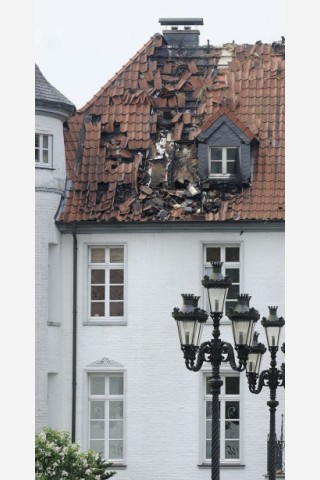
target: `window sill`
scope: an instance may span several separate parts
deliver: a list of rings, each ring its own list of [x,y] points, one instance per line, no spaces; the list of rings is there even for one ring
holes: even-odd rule
[[[244,469],[246,465],[238,463],[236,464],[230,464],[220,463],[220,468],[223,469]],[[211,469],[211,464],[207,464],[207,463],[205,464],[197,464],[198,468],[203,469]]]
[[[282,473],[276,473],[276,478],[282,479],[280,478],[285,478],[285,474],[284,472]],[[266,474],[263,476],[267,479],[270,477],[268,476],[270,475]]]
[[[50,166],[38,164],[35,164],[35,168],[43,169],[48,170],[52,170],[52,171],[56,170],[56,169],[49,165]]]
[[[61,326],[61,322],[58,322],[48,321],[47,324],[49,326],[59,327]]]
[[[122,326],[126,326],[128,321],[124,320],[87,320],[89,321],[84,321],[83,324],[85,326],[113,326],[117,325]]]
[[[122,470],[123,468],[123,470],[127,468],[127,465],[125,464],[112,464],[112,466],[107,469],[107,473],[110,469],[110,471],[116,469]]]
[[[237,175],[233,174],[234,175],[228,174],[212,174],[210,175],[209,176],[209,180],[233,180],[237,179]]]

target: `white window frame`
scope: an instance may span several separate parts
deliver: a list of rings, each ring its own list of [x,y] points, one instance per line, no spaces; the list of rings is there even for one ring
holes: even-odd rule
[[[220,405],[221,411],[225,411],[225,401],[239,401],[239,458],[233,459],[225,458],[225,430],[220,426],[220,464],[228,466],[233,465],[242,465],[243,435],[243,426],[242,403],[243,403],[241,391],[242,387],[241,376],[239,373],[229,369],[224,369],[220,372],[220,376],[223,381],[223,385],[221,388],[221,393],[219,397],[220,401],[224,404],[224,406]],[[200,393],[201,391],[200,406],[200,464],[205,465],[211,465],[211,459],[206,458],[206,402],[212,400],[212,396],[210,393],[206,394],[206,380],[212,376],[211,370],[204,369],[202,372]],[[239,394],[227,395],[225,393],[225,377],[239,377]]]
[[[85,423],[83,431],[84,439],[83,443],[86,449],[90,449],[90,401],[92,400],[105,401],[109,406],[110,395],[100,396],[94,396],[90,394],[90,380],[91,376],[102,375],[108,380],[111,376],[122,376],[123,380],[123,395],[113,395],[112,400],[122,399],[123,403],[123,457],[120,459],[113,459],[106,455],[105,460],[112,462],[114,466],[126,466],[127,447],[126,443],[127,435],[127,404],[126,400],[127,396],[127,373],[124,367],[113,367],[87,367],[85,370],[85,381],[84,410],[86,413],[84,416]],[[105,452],[108,451],[108,443],[109,439],[108,432],[108,428],[105,428]],[[107,417],[108,407],[105,410],[105,420]]]
[[[227,166],[228,162],[227,157],[227,153],[228,149],[232,149],[237,151],[237,155],[239,155],[239,151],[238,147],[234,146],[220,146],[214,145],[216,146],[210,146],[209,149],[209,178],[232,178],[236,177],[236,172],[234,173],[227,173]],[[211,158],[211,152],[215,149],[222,149],[222,160],[221,158],[222,166],[222,172],[220,173],[211,173],[211,164],[215,162]],[[235,164],[235,168],[237,168],[236,160],[232,162],[236,163]]]
[[[127,245],[123,242],[114,242],[110,243],[88,244],[87,246],[86,261],[87,295],[85,296],[87,300],[86,305],[86,309],[87,321],[83,321],[85,325],[126,325],[127,311]],[[106,274],[112,268],[119,268],[123,269],[123,286],[124,290],[123,297],[123,316],[110,316],[108,311],[105,310],[105,316],[91,316],[91,270],[95,268],[105,270]],[[90,253],[92,248],[104,248],[109,251],[110,248],[116,248],[118,247],[123,248],[124,255],[124,259],[123,263],[115,263],[105,262],[104,264],[100,263],[91,263]],[[109,309],[109,289],[110,283],[105,283],[106,286],[104,303]]]
[[[223,242],[204,242],[203,245],[203,275],[210,275],[212,271],[212,267],[211,263],[206,261],[206,248],[220,248],[221,253],[220,258],[221,262],[223,262],[222,269],[222,274],[225,275],[226,269],[236,268],[239,269],[239,293],[243,292],[242,291],[243,279],[243,260],[242,255],[243,249],[242,242],[237,243],[235,242],[221,243]],[[226,248],[239,248],[239,262],[226,262]],[[207,290],[203,287],[202,293],[203,299],[203,308],[209,313],[210,308],[209,307]],[[224,308],[224,313],[223,322],[229,322],[228,318],[226,315],[226,305]],[[210,323],[210,319],[208,319],[207,323]]]
[[[39,136],[39,145],[38,149],[39,153],[39,161],[35,161],[35,165],[36,167],[45,168],[52,168],[53,166],[53,135],[51,132],[37,131],[34,134]],[[43,159],[43,151],[46,150],[43,146],[43,138],[44,136],[48,137],[48,162],[44,162]]]

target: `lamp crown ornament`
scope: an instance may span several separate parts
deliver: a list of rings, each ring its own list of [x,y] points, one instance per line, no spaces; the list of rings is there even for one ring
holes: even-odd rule
[[[277,312],[278,306],[268,306],[269,310],[269,314],[267,318],[265,317],[262,318],[261,323],[264,327],[268,327],[275,326],[282,327],[285,323],[283,317],[278,317]]]
[[[192,311],[193,310],[198,307],[198,302],[200,298],[200,296],[197,296],[193,294],[181,294],[181,295],[183,299],[183,304],[181,310],[181,311],[186,312]]]
[[[248,294],[238,294],[237,300],[238,300],[236,305],[233,310],[230,307],[230,311],[227,316],[231,319],[235,318],[239,318],[243,317],[250,318],[257,321],[260,317],[259,313],[256,309],[252,307],[250,309],[250,302],[251,296]]]
[[[222,268],[223,262],[219,261],[214,261],[210,262],[212,266],[212,273],[209,275],[211,276],[205,275],[202,281],[202,285],[206,288],[210,289],[211,288],[219,288],[219,289],[223,288],[227,289],[231,286],[232,282],[229,276],[224,276],[222,273]]]
[[[277,312],[278,306],[268,306],[269,310],[269,315],[267,319],[269,321],[278,320]]]
[[[175,307],[172,313],[173,318],[177,320],[187,320],[192,319],[197,320],[200,322],[204,322],[208,319],[208,315],[206,311],[198,307],[198,302],[200,297],[193,294],[189,294],[183,293],[185,294],[181,294],[183,301],[181,308]]]

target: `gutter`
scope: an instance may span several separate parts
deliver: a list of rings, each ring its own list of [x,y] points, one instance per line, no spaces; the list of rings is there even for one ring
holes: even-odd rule
[[[229,232],[285,232],[285,222],[282,220],[264,220],[262,221],[231,221],[233,222],[219,221],[212,222],[206,221],[184,221],[162,222],[151,221],[149,222],[108,222],[82,221],[77,223],[77,232],[81,234],[102,233],[118,233],[122,232],[129,233],[176,232],[214,232],[218,231]],[[71,233],[74,228],[73,223],[62,222],[56,220],[56,226],[61,233]]]
[[[78,251],[77,244],[76,228],[73,224],[72,230],[73,240],[73,320],[72,343],[72,430],[71,434],[72,438],[72,442],[75,442],[76,430],[76,378],[77,356],[77,249]]]

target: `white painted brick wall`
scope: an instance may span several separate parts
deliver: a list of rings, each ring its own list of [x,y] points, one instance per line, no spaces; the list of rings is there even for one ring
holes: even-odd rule
[[[171,316],[173,306],[182,306],[181,293],[193,293],[202,295],[201,282],[202,276],[202,242],[241,242],[244,262],[243,267],[245,275],[243,292],[252,295],[251,305],[258,309],[262,317],[268,314],[268,305],[279,305],[278,314],[284,316],[284,235],[280,233],[222,233],[190,233],[124,234],[78,235],[78,339],[77,400],[77,439],[86,449],[85,432],[87,417],[84,378],[84,370],[87,365],[103,357],[108,357],[124,365],[127,373],[127,469],[118,471],[117,480],[178,480],[190,478],[194,480],[209,479],[210,469],[200,470],[197,466],[199,462],[199,394],[201,373],[187,372],[180,349],[175,322]],[[85,257],[88,244],[126,241],[128,248],[128,326],[85,326],[86,316],[86,270]],[[242,381],[243,401],[243,449],[242,462],[247,466],[242,470],[222,469],[220,479],[258,480],[266,471],[266,444],[269,427],[269,411],[266,403],[269,393],[267,389],[259,395],[250,394],[244,377]],[[72,267],[73,244],[71,235],[63,235],[61,256],[62,280],[61,373],[60,377],[61,399],[59,403],[61,427],[71,429]],[[284,389],[278,389],[279,404],[277,430],[280,435],[280,422],[284,404]],[[222,339],[232,342],[231,327],[224,324],[221,328]],[[210,338],[212,327],[205,326],[203,340]],[[259,340],[266,343],[262,326]],[[267,368],[269,359],[266,353],[263,368]],[[280,351],[279,364],[284,360]]]
[[[36,189],[35,198],[35,306],[35,359],[36,365],[35,374],[36,394],[35,398],[36,416],[36,431],[47,425],[47,373],[60,372],[61,365],[61,335],[62,331],[60,327],[51,327],[47,326],[48,318],[48,247],[49,243],[59,244],[61,235],[54,223],[54,218],[61,198],[60,194],[40,190],[45,188],[64,189],[65,179],[65,159],[63,137],[62,122],[54,118],[36,115],[35,132],[48,132],[53,135],[53,169],[47,169],[35,168],[35,185]],[[58,295],[56,301],[60,301]]]

